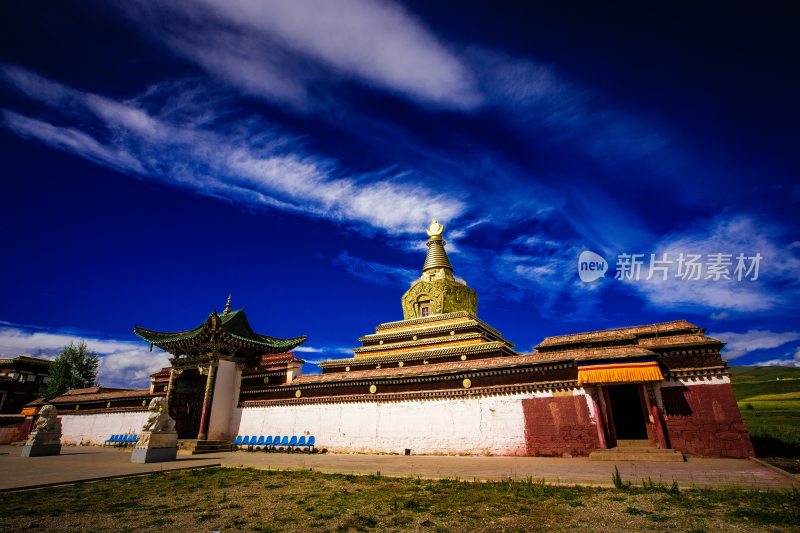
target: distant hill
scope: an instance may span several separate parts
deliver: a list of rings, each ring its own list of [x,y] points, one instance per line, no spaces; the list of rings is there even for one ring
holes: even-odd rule
[[[733,377],[736,382],[751,381],[766,381],[779,379],[800,379],[800,367],[759,366],[730,366],[729,369]]]
[[[751,397],[766,394],[779,394],[800,391],[800,368],[784,367],[731,366],[729,369],[732,375],[733,387],[737,400],[741,401]]]

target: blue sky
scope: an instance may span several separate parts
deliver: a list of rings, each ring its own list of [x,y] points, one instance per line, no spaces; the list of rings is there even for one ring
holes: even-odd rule
[[[0,233],[4,241],[0,291],[0,353],[50,356],[71,339],[86,339],[103,357],[100,380],[107,385],[145,385],[148,373],[167,363],[164,353],[150,352],[131,333],[134,324],[167,331],[193,327],[232,293],[235,308],[244,304],[256,330],[275,336],[309,335],[303,356],[310,361],[342,357],[379,323],[402,318],[399,298],[422,267],[426,227],[434,217],[445,223],[448,251],[457,273],[479,292],[479,316],[502,331],[524,353],[548,335],[687,318],[728,343],[726,354],[733,364],[800,364],[800,246],[798,158],[798,45],[789,5],[715,4],[633,3],[612,8],[577,1],[523,9],[517,3],[440,5],[363,0],[319,1],[190,0],[159,5],[133,0],[113,6],[87,2],[9,3],[0,8],[0,142],[4,194],[0,195]],[[666,255],[674,263],[679,254],[731,254],[730,280],[699,278],[613,279],[619,254],[644,254]],[[608,261],[608,275],[590,283],[578,279],[580,252],[593,251]],[[732,276],[739,253],[760,258],[758,278]]]

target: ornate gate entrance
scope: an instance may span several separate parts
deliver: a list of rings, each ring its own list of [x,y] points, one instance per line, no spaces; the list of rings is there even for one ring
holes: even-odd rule
[[[176,420],[176,429],[179,438],[188,439],[197,438],[200,426],[200,421],[204,392],[205,379],[197,369],[186,369],[174,381],[172,397],[169,403],[170,416]]]

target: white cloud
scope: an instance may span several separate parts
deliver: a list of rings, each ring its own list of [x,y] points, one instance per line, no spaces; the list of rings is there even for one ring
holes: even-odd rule
[[[755,312],[774,308],[782,302],[786,292],[774,289],[777,283],[797,283],[800,279],[800,260],[790,251],[779,246],[780,234],[774,228],[751,217],[743,216],[719,217],[704,228],[666,236],[650,250],[624,250],[628,253],[645,253],[641,279],[625,281],[637,290],[654,306],[662,308],[676,308],[687,309],[698,308],[713,309],[717,312],[730,311]],[[703,262],[711,254],[732,254],[731,279],[705,279],[706,271],[702,273],[700,280],[684,280],[675,276],[677,265],[673,263],[666,280],[657,272],[650,281],[646,280],[650,253],[655,253],[658,260],[665,252],[673,262],[681,254],[701,254]],[[758,279],[738,279],[733,275],[736,264],[736,257],[740,252],[749,257],[761,254]]]
[[[352,347],[333,346],[317,347],[313,347],[304,345],[294,349],[293,351],[297,353],[310,354],[309,356],[301,357],[308,361],[315,362],[333,358],[333,354],[336,354],[337,358],[340,354],[348,354],[352,355],[353,349]]]
[[[95,162],[103,164],[119,170],[135,173],[144,173],[144,168],[127,150],[104,145],[89,135],[74,128],[60,127],[38,120],[23,116],[7,110],[0,110],[3,124],[10,130],[23,138],[34,138],[44,142],[56,148],[79,155]]]
[[[798,348],[793,357],[788,359],[774,359],[756,363],[751,366],[775,366],[792,367],[796,367],[800,368],[800,348]]]
[[[729,318],[730,314],[726,311],[721,311],[719,312],[715,312],[711,313],[710,318],[713,320],[724,320]]]
[[[80,334],[31,328],[2,322],[0,326],[0,352],[9,356],[24,355],[52,359],[66,346],[71,342],[86,342],[89,350],[96,352],[100,357],[98,380],[104,386],[143,388],[149,386],[149,375],[169,365],[169,355],[159,350],[149,352],[149,346],[143,342],[135,342],[111,339],[106,339]]]
[[[327,83],[333,78],[353,79],[424,103],[453,108],[470,108],[479,104],[481,100],[469,69],[417,20],[398,5],[378,0],[341,0],[334,2],[322,0],[274,0],[267,2],[251,0],[196,0],[155,7],[150,3],[131,1],[119,6],[130,20],[177,53],[193,61],[212,74],[249,93],[302,106],[312,85]]]
[[[737,358],[758,350],[776,348],[786,344],[800,339],[800,332],[796,331],[780,332],[775,332],[767,330],[750,330],[743,333],[728,332],[714,333],[710,335],[727,343],[722,355],[729,360]]]
[[[16,67],[0,67],[0,73],[16,89],[46,104],[69,101],[63,112],[81,127],[63,127],[2,109],[2,125],[25,138],[34,138],[51,146],[117,169],[195,190],[200,193],[250,204],[268,206],[351,223],[364,224],[393,233],[418,232],[434,218],[446,221],[460,216],[466,205],[456,197],[434,192],[405,173],[379,171],[359,176],[343,176],[334,161],[302,153],[302,146],[294,139],[257,120],[251,120],[230,131],[218,128],[215,132],[187,119],[171,123],[144,110],[144,105],[137,101],[119,102],[94,94],[80,92]],[[193,103],[177,99],[159,112],[164,117],[193,117],[183,106],[193,107]],[[159,91],[156,87],[142,99]]]

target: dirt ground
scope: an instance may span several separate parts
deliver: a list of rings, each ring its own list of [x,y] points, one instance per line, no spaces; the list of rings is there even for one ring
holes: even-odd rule
[[[553,486],[531,480],[478,483],[453,480],[434,481],[411,478],[325,474],[312,471],[269,471],[249,469],[209,468],[190,471],[166,472],[131,478],[9,493],[0,498],[0,530],[5,531],[232,531],[407,531],[695,531],[797,531],[800,526],[800,491],[688,490],[675,485],[654,485],[647,487],[615,489]]]

